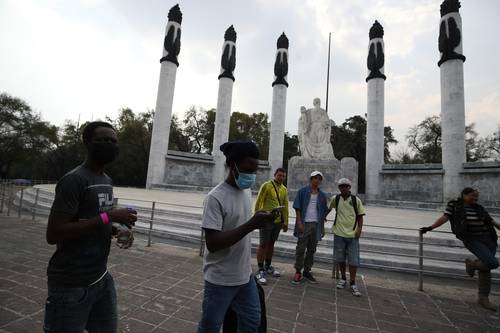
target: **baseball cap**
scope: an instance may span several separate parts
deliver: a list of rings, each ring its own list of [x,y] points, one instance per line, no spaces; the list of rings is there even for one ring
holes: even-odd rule
[[[323,174],[319,171],[316,170],[314,171],[310,174],[310,177],[314,177],[318,175],[319,175],[323,178],[324,178]]]
[[[340,179],[339,179],[337,183],[339,185],[337,186],[343,185],[347,185],[351,186],[352,184],[350,180],[346,178],[342,178]]]

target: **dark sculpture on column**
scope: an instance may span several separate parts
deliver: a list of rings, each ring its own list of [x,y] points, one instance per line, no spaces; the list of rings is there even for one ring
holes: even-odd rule
[[[275,63],[274,68],[275,79],[271,86],[278,84],[282,84],[287,86],[289,86],[287,81],[288,67],[288,52],[289,42],[286,36],[283,31],[281,36],[277,39],[277,51]]]
[[[386,76],[380,71],[384,66],[385,58],[382,37],[383,39],[384,32],[383,28],[379,22],[375,21],[369,32],[370,45],[368,54],[367,59],[367,66],[369,70],[369,74],[366,79],[367,83],[370,79],[377,78],[381,78],[386,79]]]
[[[223,48],[223,53],[221,59],[221,73],[218,78],[226,77],[232,79],[234,82],[235,80],[233,73],[235,68],[236,60],[236,48],[235,44],[236,40],[236,33],[232,24],[226,31],[224,37],[225,40]]]
[[[164,61],[169,61],[179,66],[177,57],[180,52],[181,41],[180,43],[181,33],[182,14],[178,4],[170,9],[168,16],[167,32],[164,39],[164,48],[167,54],[160,59],[160,63]]]
[[[440,25],[440,30],[438,44],[439,50],[441,54],[441,58],[438,63],[438,67],[447,60],[456,59],[464,61],[466,59],[464,55],[460,54],[461,50],[457,50],[461,43],[462,36],[460,27],[452,13],[458,13],[461,6],[459,0],[445,0],[441,5],[440,13],[442,18]]]

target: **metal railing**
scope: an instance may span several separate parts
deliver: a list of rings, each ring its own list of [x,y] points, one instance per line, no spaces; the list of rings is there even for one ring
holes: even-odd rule
[[[463,263],[463,260],[425,255],[425,245],[446,248],[464,248],[460,245],[446,244],[425,240],[423,234],[419,229],[389,226],[374,225],[365,223],[364,228],[405,231],[406,237],[399,238],[383,237],[370,235],[362,239],[404,244],[414,246],[415,254],[382,251],[373,249],[362,249],[360,253],[394,256],[392,257],[414,258],[418,263],[415,269],[407,267],[401,268],[370,263],[362,263],[361,267],[416,273],[418,279],[418,290],[422,291],[424,287],[424,275],[437,275],[463,279],[467,277],[463,274],[436,271],[425,269],[425,260],[444,262]],[[202,206],[190,205],[169,202],[144,200],[122,197],[118,197],[115,202],[118,206],[133,207],[139,211],[139,221],[148,227],[138,226],[137,228],[147,234],[147,247],[152,246],[154,233],[162,233],[168,234],[168,230],[155,228],[155,220],[158,213],[173,214],[172,208],[178,208],[176,214],[182,214],[194,210],[199,210],[201,216]],[[48,209],[39,210],[39,202],[41,195],[40,187],[35,187],[33,204],[26,208],[23,204],[25,195],[25,186],[14,185],[12,182],[2,181],[0,191],[0,214],[7,205],[7,217],[11,214],[16,196],[19,192],[19,203],[17,207],[17,216],[21,217],[23,210],[28,210],[31,214],[31,219],[35,220],[37,216],[48,216]],[[203,228],[200,228],[200,236],[184,235],[183,238],[195,243],[199,242],[199,255],[203,256],[205,249],[205,236]],[[332,246],[332,278],[338,278],[338,269],[335,264],[334,246]],[[452,232],[435,230],[431,233],[448,234]],[[492,278],[496,282],[500,281],[500,279]],[[140,204],[130,205],[135,202]],[[293,214],[290,219],[294,220]],[[331,219],[326,221],[333,222]]]

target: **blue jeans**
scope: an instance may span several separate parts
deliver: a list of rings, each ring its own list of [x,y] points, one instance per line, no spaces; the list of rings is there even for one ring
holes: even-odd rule
[[[347,259],[349,266],[355,267],[359,267],[360,263],[360,256],[359,239],[355,238],[347,238],[336,235],[334,235],[334,241],[335,261],[338,263],[345,263]]]
[[[260,302],[257,287],[253,277],[249,277],[249,283],[239,286],[226,286],[216,285],[205,281],[204,296],[202,308],[203,314],[198,326],[198,333],[218,333],[223,324],[227,310],[230,308],[236,313],[238,326],[237,332],[242,333],[254,333],[259,331],[261,317]]]
[[[45,307],[44,333],[62,332],[67,333],[83,333],[85,328],[90,333],[100,332],[113,333],[117,331],[117,299],[113,278],[108,272],[99,282],[89,287],[75,288],[62,287],[54,285],[48,285],[48,295]]]
[[[480,260],[491,270],[495,269],[499,267],[499,263],[495,256],[496,255],[497,245],[490,236],[482,236],[480,237],[467,238],[463,240],[463,242],[465,247]]]

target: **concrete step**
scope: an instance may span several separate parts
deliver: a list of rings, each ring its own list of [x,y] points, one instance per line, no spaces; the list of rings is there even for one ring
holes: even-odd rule
[[[395,229],[372,227],[368,225],[363,228],[363,236],[360,241],[362,265],[368,267],[379,267],[389,270],[415,271],[418,267],[417,249],[418,235],[417,231],[405,229]],[[189,243],[195,246],[200,246],[201,228],[201,207],[162,204],[158,204],[154,213],[153,236]],[[463,275],[463,259],[471,255],[453,235],[436,233],[432,236],[426,236],[424,240],[424,268],[434,275],[457,274]],[[132,206],[138,211],[139,218],[136,227],[136,231],[147,234],[150,225],[151,211],[151,202],[133,200],[119,199],[119,205]],[[296,239],[293,235],[294,219],[289,220],[289,233],[280,233],[280,237],[276,245],[276,254],[283,257],[291,258],[295,256]],[[332,263],[333,241],[333,235],[331,231],[331,221],[326,226],[327,235],[318,245],[316,260],[326,263]],[[48,216],[54,193],[40,189],[36,208],[38,215]],[[34,208],[34,204],[36,192],[35,188],[26,188],[23,194],[23,210],[31,212]],[[252,236],[252,242],[254,250],[258,245],[258,231],[253,231]],[[13,203],[15,213],[20,200],[20,193],[16,193]],[[494,275],[500,277],[500,272]],[[442,261],[436,259],[447,259]]]

